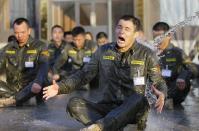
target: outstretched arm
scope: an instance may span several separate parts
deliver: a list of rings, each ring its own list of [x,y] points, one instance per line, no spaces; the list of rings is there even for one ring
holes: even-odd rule
[[[155,106],[157,110],[157,111],[161,113],[162,110],[164,105],[164,101],[167,95],[167,86],[165,82],[161,76],[159,62],[158,64],[158,59],[156,55],[154,54],[152,54],[152,55],[148,57],[148,65],[149,63],[148,74],[149,78],[152,82],[152,85],[155,85],[151,87],[153,91],[157,97],[158,98],[156,102]]]
[[[95,77],[98,72],[99,58],[99,51],[97,51],[92,57],[90,62],[85,65],[82,70],[80,70],[74,74],[69,77],[69,78],[61,80],[59,83],[57,83],[54,81],[53,80],[53,85],[51,85],[47,87],[44,88],[44,94],[43,98],[47,100],[48,99],[52,97],[53,97],[58,94],[59,90],[61,90],[67,93],[69,93],[71,92],[82,85],[83,85],[89,82]]]

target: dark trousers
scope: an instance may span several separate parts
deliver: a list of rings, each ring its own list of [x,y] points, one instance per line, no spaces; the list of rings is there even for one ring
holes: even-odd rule
[[[42,96],[42,89],[40,93],[36,94],[35,94],[31,92],[32,84],[34,83],[31,83],[29,84],[19,91],[15,90],[17,89],[12,86],[10,86],[6,83],[2,81],[0,81],[0,97],[3,98],[7,98],[12,96],[15,97],[17,107],[18,106],[22,106],[24,102],[28,101],[31,97],[36,96],[36,100],[39,105],[42,101],[43,103]]]
[[[123,129],[127,124],[137,124],[138,131],[139,130],[144,130],[146,127],[146,123],[148,115],[149,105],[147,99],[143,96],[135,93],[119,104],[109,103],[111,104],[103,103],[95,103],[88,101],[87,100],[75,97],[70,99],[68,104],[67,109],[71,116],[81,122],[85,125],[89,125],[95,123],[99,124],[103,131],[115,131]]]
[[[176,84],[176,80],[172,81],[166,81],[168,88],[168,98],[172,98],[173,100],[174,105],[176,105],[180,104],[184,101],[188,94],[190,90],[190,85],[191,87],[190,81],[186,81],[185,89],[183,90],[179,90]]]

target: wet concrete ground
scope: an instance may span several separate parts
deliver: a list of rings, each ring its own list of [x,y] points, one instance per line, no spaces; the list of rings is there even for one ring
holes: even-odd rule
[[[91,93],[81,93],[85,91],[79,91],[69,95],[61,95],[55,98],[53,98],[45,102],[45,104],[37,106],[34,105],[34,100],[32,101],[32,105],[27,106],[18,108],[14,107],[4,108],[0,108],[0,131],[9,131],[13,130],[22,131],[78,131],[83,125],[72,118],[65,112],[65,108],[69,97],[76,95],[80,95],[84,97],[88,97],[95,102],[96,96],[95,92]],[[186,100],[183,104],[184,109],[166,110],[163,111],[162,114],[158,114],[152,109],[150,113],[148,119],[146,131],[199,131],[199,93],[198,88],[194,88],[190,93]],[[125,129],[125,131],[131,131],[135,130],[135,125],[128,125]]]

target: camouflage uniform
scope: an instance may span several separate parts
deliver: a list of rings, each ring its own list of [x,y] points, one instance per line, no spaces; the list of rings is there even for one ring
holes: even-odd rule
[[[47,45],[40,41],[35,40],[30,36],[25,46],[21,48],[19,47],[17,42],[12,42],[7,45],[3,50],[0,60],[0,70],[5,70],[6,72],[6,83],[2,81],[0,83],[0,96],[1,98],[5,98],[13,96],[15,96],[16,102],[19,106],[20,105],[36,94],[35,94],[31,92],[31,88],[33,83],[36,83],[43,87],[45,83],[48,67],[48,55]]]
[[[168,98],[172,98],[173,100],[174,105],[179,104],[184,101],[190,89],[190,80],[192,76],[193,78],[194,73],[198,72],[196,67],[191,63],[190,59],[184,52],[184,51],[177,47],[176,47],[172,44],[171,44],[159,55],[160,59],[160,64],[162,72],[162,76],[163,76],[167,84],[168,88]],[[183,91],[179,90],[177,86],[176,85],[176,81],[178,78],[181,79],[185,80],[186,85],[184,90]]]
[[[50,69],[52,70],[54,64],[56,60],[61,54],[62,50],[64,50],[64,48],[66,45],[66,44],[63,40],[62,42],[60,46],[60,47],[57,48],[53,42],[52,40],[52,44],[51,42],[48,46],[49,56],[49,61]]]
[[[83,69],[74,74],[67,79],[59,82],[60,89],[65,90],[65,92],[70,92],[75,89],[91,80],[99,73],[99,88],[101,92],[102,96],[96,103],[91,102],[81,98],[75,97],[69,100],[67,108],[72,117],[76,118],[79,121],[86,125],[97,123],[103,130],[108,131],[115,131],[121,129],[130,123],[138,123],[138,130],[143,130],[146,126],[147,117],[148,115],[149,105],[145,96],[145,83],[148,78],[156,85],[158,89],[166,94],[167,90],[166,84],[161,76],[157,58],[155,54],[148,48],[138,43],[134,43],[132,47],[127,51],[122,53],[117,50],[116,43],[111,43],[106,45],[99,47],[92,57],[90,62],[83,67]]]
[[[53,73],[61,75],[61,77],[67,77],[83,67],[84,65],[90,61],[90,58],[92,54],[95,50],[96,48],[96,44],[95,44],[91,41],[86,40],[84,47],[82,49],[78,49],[72,44],[67,44],[63,50],[62,50],[61,54],[57,59],[53,67]]]

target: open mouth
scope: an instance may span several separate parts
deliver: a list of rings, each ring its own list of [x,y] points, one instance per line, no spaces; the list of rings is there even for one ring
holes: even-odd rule
[[[118,39],[120,42],[124,42],[126,40],[121,36],[119,36]]]

